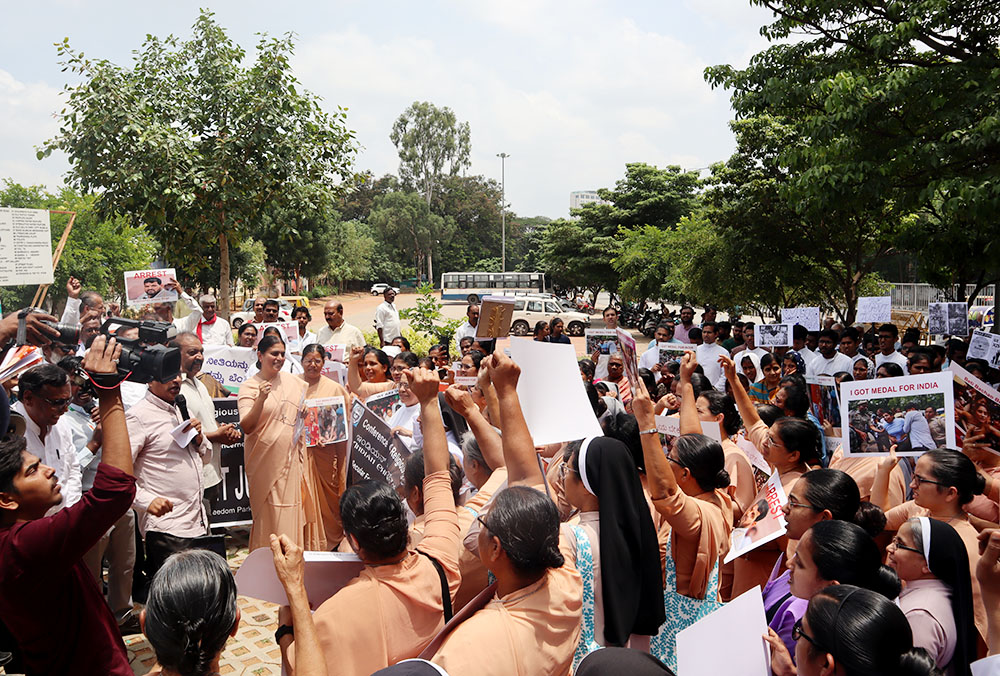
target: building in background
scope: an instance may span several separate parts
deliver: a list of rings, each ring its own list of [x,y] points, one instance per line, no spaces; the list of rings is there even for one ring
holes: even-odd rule
[[[582,190],[580,191],[572,191],[570,194],[570,209],[577,209],[582,207],[587,204],[593,203],[600,204],[608,204],[610,203],[600,198],[596,190]]]

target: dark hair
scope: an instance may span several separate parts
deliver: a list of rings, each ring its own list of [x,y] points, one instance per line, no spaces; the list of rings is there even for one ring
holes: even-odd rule
[[[406,462],[403,475],[404,483],[404,489],[408,494],[414,487],[420,490],[422,500],[423,492],[423,484],[425,477],[424,455],[421,448],[411,454]],[[449,453],[449,471],[454,501],[457,505],[465,475],[453,456]]]
[[[369,354],[374,354],[378,362],[382,365],[387,375],[391,369],[391,362],[387,354],[380,349],[369,346],[365,350],[362,359]]]
[[[821,456],[821,445],[824,441],[817,427],[805,418],[785,416],[776,420],[773,426],[789,453],[798,451],[800,461],[811,465],[818,464]]]
[[[639,368],[638,373],[639,379],[643,382],[650,396],[655,400],[657,395],[656,392],[657,388],[654,374],[648,368]]]
[[[645,468],[638,423],[634,415],[621,412],[616,415],[608,418],[604,427],[605,435],[622,442],[628,449],[639,472],[645,473]]]
[[[691,375],[691,382],[694,392],[695,398],[699,397],[703,393],[714,389],[714,387],[709,379],[701,371],[701,374],[697,371]],[[700,363],[697,368],[701,368]]]
[[[923,455],[930,458],[933,463],[933,478],[943,483],[948,487],[955,487],[958,493],[958,501],[960,506],[971,502],[974,496],[982,494],[986,486],[985,477],[977,471],[975,464],[965,455],[961,452],[949,449],[943,448],[929,451]]]
[[[146,607],[144,631],[161,666],[184,676],[206,676],[215,658],[222,650],[236,623],[237,615],[237,592],[234,577],[225,560],[217,554],[200,548],[172,554],[157,572],[150,585]]]
[[[873,538],[883,531],[886,523],[885,515],[879,507],[869,502],[861,502],[859,487],[854,479],[845,472],[835,469],[817,469],[804,473],[801,478],[806,484],[804,500],[817,511],[829,510],[833,519],[853,523],[860,526]]]
[[[402,351],[393,358],[393,361],[401,361],[405,363],[408,368],[415,368],[419,366],[420,359],[412,351],[406,350],[408,351]]]
[[[785,406],[791,413],[791,415],[798,417],[803,417],[810,411],[811,401],[807,389],[802,386],[789,384],[782,387],[785,391]]]
[[[25,371],[19,378],[19,388],[22,394],[27,391],[38,395],[45,386],[58,387],[65,386],[69,381],[69,375],[61,368],[53,364],[41,364]]]
[[[20,472],[24,462],[23,454],[26,449],[26,440],[24,436],[0,439],[0,491],[8,493],[15,493],[14,480]],[[3,430],[1,434],[6,435],[7,430]]]
[[[823,520],[813,525],[809,531],[812,535],[812,549],[810,553],[819,574],[823,579],[844,584],[853,584],[876,592],[888,599],[895,599],[900,592],[901,584],[894,570],[882,563],[881,552],[872,537],[859,525],[845,521],[835,520]]]
[[[714,415],[723,414],[722,426],[726,433],[731,436],[737,433],[742,424],[742,422],[734,401],[731,396],[713,389],[703,391],[700,396],[706,399],[710,412]]]
[[[466,345],[472,345],[476,340],[471,336],[463,336],[459,341],[459,346],[462,347]]]
[[[759,358],[761,373],[765,367],[770,365],[773,363],[778,363],[780,367],[780,365],[773,353],[768,352],[763,355]]]
[[[408,541],[408,529],[405,505],[393,487],[387,483],[369,479],[350,486],[344,492],[340,500],[340,512],[344,532],[354,537],[363,551],[376,558],[383,559],[398,555],[405,551]]]
[[[879,593],[847,584],[827,586],[810,600],[805,614],[812,636],[821,646],[809,645],[807,649],[813,657],[821,651],[830,653],[844,676],[865,676],[876,674],[891,676],[931,676],[940,674],[933,659],[923,648],[913,648],[911,628],[902,610],[894,603]]]
[[[897,363],[886,361],[876,367],[876,373],[878,369],[884,368],[890,377],[900,377],[905,375],[903,370]]]
[[[428,369],[429,370],[436,370],[436,365],[433,359],[430,357],[425,356],[418,359],[418,363],[419,367]]]
[[[783,387],[787,385],[795,385],[804,388],[808,386],[804,375],[797,372],[782,376],[782,377],[779,381],[779,386]]]
[[[307,345],[302,349],[301,356],[303,361],[307,355],[314,353],[321,355],[325,361],[326,353],[324,348],[321,344],[314,343]]]
[[[770,427],[779,419],[785,416],[783,411],[778,407],[772,404],[757,404],[755,407],[758,415],[764,423]]]
[[[307,318],[311,320],[311,314],[308,308],[304,306],[297,306],[293,308],[291,314],[291,318],[296,319],[298,314],[305,314]]]
[[[437,350],[441,351],[445,354],[450,354],[448,345],[443,343],[439,343],[431,346],[428,350],[428,356],[431,351]]]
[[[617,316],[618,314],[618,309],[613,306],[607,306],[602,312],[602,316],[608,312],[608,310],[610,310],[614,311]]]
[[[917,346],[910,350],[908,361],[908,365],[925,359],[932,368],[934,365],[935,357],[934,353],[930,348],[923,346]]]
[[[549,326],[548,322],[544,320],[538,320],[534,326],[533,335],[537,336],[544,330],[548,330]]]
[[[264,308],[271,306],[280,308],[280,302],[276,299],[270,298],[266,300],[265,299]]]
[[[552,317],[549,322],[549,329],[551,333],[553,329],[557,324],[564,324],[564,322],[561,318],[557,317]]]
[[[829,329],[818,332],[818,336],[820,339],[824,338],[828,338],[835,344],[839,343],[840,335],[836,331]]]
[[[847,337],[853,341],[860,343],[861,341],[861,335],[859,331],[856,327],[852,326],[847,326],[842,332],[840,337],[842,341],[843,337]]]
[[[730,478],[728,473],[725,469],[725,455],[721,445],[717,442],[702,434],[683,434],[677,438],[674,446],[681,465],[688,469],[702,490],[725,489],[730,485]]]
[[[702,323],[702,329],[707,328],[711,328],[717,332],[718,332],[718,326],[717,322],[713,321],[707,321]]]
[[[800,324],[794,324],[792,328],[792,335],[794,340],[802,340],[804,341],[808,333],[808,329],[804,326]]]
[[[158,277],[148,277],[143,280],[143,284],[147,283],[148,282],[155,282],[159,284],[162,284],[162,280]]]
[[[285,347],[285,342],[278,333],[272,334],[265,332],[265,334],[260,340],[257,346],[258,355],[267,352],[272,347],[278,343]],[[259,357],[256,363],[256,367],[260,370],[261,364]]]
[[[465,356],[469,356],[473,360],[473,364],[477,371],[481,368],[482,361],[487,357],[482,351],[473,349]]]
[[[579,370],[591,380],[595,377],[596,371],[595,363],[591,360],[586,358],[578,361]]]
[[[877,332],[879,333],[886,332],[891,333],[893,338],[897,338],[899,334],[898,329],[894,324],[886,323],[879,326]]]
[[[695,326],[690,329],[688,333],[689,340],[693,341],[697,340],[702,339],[702,332],[699,327]]]
[[[406,337],[402,336],[397,336],[393,339],[392,343],[398,340],[402,343],[403,351],[410,351],[411,347],[410,343]]]
[[[488,532],[497,538],[511,563],[518,572],[527,575],[539,574],[550,568],[559,568],[565,563],[559,548],[560,519],[556,506],[547,496],[536,489],[524,486],[512,486],[495,494],[492,506],[484,520]]]
[[[257,327],[253,324],[248,322],[243,324],[238,328],[237,333],[237,338],[241,337],[247,331],[251,329],[256,333],[258,332]]]

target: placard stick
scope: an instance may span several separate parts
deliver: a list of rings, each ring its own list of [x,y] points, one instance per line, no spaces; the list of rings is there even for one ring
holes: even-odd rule
[[[74,223],[77,212],[73,211],[49,210],[50,213],[70,214],[70,219],[57,245],[57,247],[53,255],[53,262],[52,266],[54,271],[57,266],[71,230]],[[49,288],[49,284],[39,285],[30,307],[38,307],[43,302]]]

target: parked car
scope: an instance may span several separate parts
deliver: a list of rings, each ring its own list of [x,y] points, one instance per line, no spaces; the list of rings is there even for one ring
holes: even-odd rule
[[[374,296],[383,294],[387,289],[391,288],[398,294],[400,289],[397,287],[392,287],[388,284],[384,283],[377,283],[372,285],[371,290],[371,294]]]
[[[244,303],[242,311],[234,313],[230,316],[230,321],[231,325],[234,329],[238,329],[243,323],[253,320],[254,316],[253,307],[254,298],[249,298]],[[283,297],[279,298],[279,319],[282,321],[290,321],[293,304],[285,299],[296,299],[300,298],[304,300],[307,307],[308,305],[308,300],[301,296],[299,297]]]
[[[562,319],[565,325],[565,333],[571,336],[583,336],[585,329],[590,327],[591,317],[587,314],[566,309],[557,300],[538,297],[519,297],[515,300],[511,328],[512,335],[524,336],[529,334],[537,321],[548,321],[555,317]]]

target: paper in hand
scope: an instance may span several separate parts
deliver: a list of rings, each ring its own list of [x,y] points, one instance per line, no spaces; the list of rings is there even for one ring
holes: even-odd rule
[[[170,431],[170,435],[181,448],[186,448],[198,434],[197,430],[194,427],[191,420],[186,420]]]
[[[723,563],[727,563],[785,534],[786,524],[782,507],[787,500],[777,470],[774,470],[764,487],[759,491],[731,534],[730,548]]]

